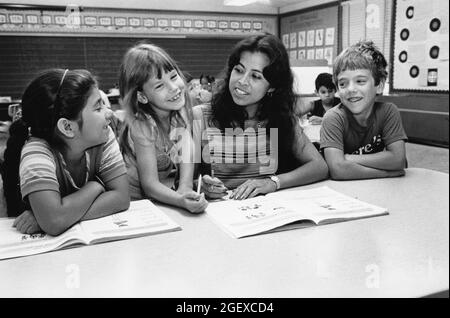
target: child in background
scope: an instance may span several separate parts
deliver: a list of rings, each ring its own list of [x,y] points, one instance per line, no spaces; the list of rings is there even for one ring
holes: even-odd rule
[[[191,101],[192,106],[195,106],[201,104],[208,103],[211,101],[212,93],[203,88],[198,79],[194,79],[189,73],[185,72],[183,74],[185,78],[187,85],[187,87]]]
[[[335,97],[336,89],[335,85],[333,82],[332,74],[326,73],[321,73],[316,77],[315,83],[316,93],[320,99],[311,102],[308,115],[307,116],[310,123],[320,125],[322,122],[322,118],[327,111],[341,102],[339,98]]]
[[[120,93],[126,113],[126,126],[120,139],[125,162],[127,166],[130,185],[130,192],[132,200],[151,198],[165,203],[183,208],[192,213],[203,212],[208,204],[203,195],[198,194],[192,190],[193,184],[193,161],[190,155],[193,149],[192,138],[192,113],[189,95],[182,73],[171,57],[163,50],[155,45],[147,44],[139,44],[129,49],[125,55],[120,70]]]
[[[199,80],[200,80],[200,84],[203,89],[208,91],[209,92],[213,91],[212,90],[212,86],[215,81],[215,79],[213,76],[201,74]]]
[[[43,72],[28,85],[22,97],[22,117],[13,122],[5,153],[5,161],[3,169],[4,189],[8,207],[8,216],[18,216],[13,224],[20,232],[30,234],[41,230],[52,235],[58,235],[79,221],[101,217],[127,209],[129,205],[128,185],[125,167],[118,144],[112,131],[109,126],[111,111],[106,108],[95,80],[87,70],[75,70],[51,69]]]
[[[402,176],[406,165],[405,150],[405,143],[407,137],[403,128],[399,111],[394,104],[377,102],[376,95],[382,93],[387,76],[386,68],[387,63],[383,55],[374,45],[372,41],[362,41],[352,46],[343,51],[336,59],[333,66],[333,75],[342,103],[338,106],[333,108],[326,113],[322,123],[320,148],[324,150],[324,155],[330,170],[331,177],[338,180],[376,178]]]

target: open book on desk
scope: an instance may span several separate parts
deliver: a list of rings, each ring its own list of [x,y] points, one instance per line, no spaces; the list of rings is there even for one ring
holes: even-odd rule
[[[14,219],[0,219],[0,259],[11,258],[37,254],[82,245],[88,245],[111,241],[156,234],[172,231],[181,230],[180,226],[173,221],[149,200],[141,200],[137,201],[132,201],[128,210],[97,219],[83,221],[76,224],[57,237],[42,233],[29,235],[18,232],[16,228],[12,227]]]
[[[208,216],[220,227],[233,237],[238,238],[275,231],[339,222],[388,214],[386,209],[355,199],[324,186],[310,189],[275,192],[266,195],[244,200],[227,200],[210,203],[206,210]]]

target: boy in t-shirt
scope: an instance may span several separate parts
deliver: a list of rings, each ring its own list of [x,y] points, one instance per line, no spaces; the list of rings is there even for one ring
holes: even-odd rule
[[[309,112],[307,116],[311,124],[316,124],[321,125],[323,117],[326,112],[341,102],[339,98],[335,97],[336,91],[336,87],[333,81],[332,74],[328,73],[321,73],[316,77],[315,83],[316,93],[320,99],[311,102],[309,108]]]
[[[341,100],[341,104],[326,113],[322,123],[320,147],[324,154],[332,178],[337,180],[377,178],[402,176],[406,167],[405,144],[407,137],[403,128],[399,111],[394,104],[375,101],[377,94],[382,94],[387,75],[386,69],[387,63],[383,55],[374,45],[372,41],[362,41],[344,50],[336,59],[333,66],[333,78],[336,83]]]

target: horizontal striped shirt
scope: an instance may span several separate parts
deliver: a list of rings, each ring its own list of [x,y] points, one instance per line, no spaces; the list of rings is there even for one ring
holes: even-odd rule
[[[63,198],[79,189],[73,181],[72,177],[65,167],[66,167],[63,156],[58,152],[53,150],[45,140],[33,137],[23,146],[19,171],[22,198],[26,199],[29,194],[38,191],[47,190],[58,191]],[[126,174],[126,168],[117,142],[113,132],[110,128],[108,139],[106,143],[87,149],[85,153],[86,157],[87,174],[86,181],[93,180],[98,177],[104,184],[122,175]],[[61,169],[56,169],[58,164]]]
[[[275,174],[278,169],[278,151],[277,147],[278,137],[275,132],[270,131],[270,137],[266,132],[265,123],[255,123],[245,130],[239,129],[226,129],[222,133],[218,128],[209,125],[212,114],[210,105],[199,105],[194,108],[194,142],[202,144],[202,165],[210,165],[212,174],[223,182],[227,188],[235,188],[247,180],[253,178],[265,178]]]

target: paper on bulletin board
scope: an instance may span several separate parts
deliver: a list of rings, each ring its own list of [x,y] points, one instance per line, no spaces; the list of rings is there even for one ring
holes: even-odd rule
[[[325,41],[325,45],[333,45],[334,43],[334,28],[326,28]]]
[[[448,50],[448,45],[449,13],[447,0],[418,0],[402,1],[396,1],[395,20],[394,50],[392,68],[392,76],[391,87],[393,91],[397,90],[404,91],[430,91],[440,92],[449,90],[448,71],[449,67]]]
[[[303,48],[302,50],[298,50],[298,58],[299,60],[303,60],[306,59],[306,52]]]
[[[285,47],[288,48],[289,48],[289,34],[283,34],[282,37],[282,41]]]
[[[290,34],[290,47],[291,49],[295,49],[297,46],[297,33],[295,32],[291,33]]]
[[[298,33],[298,47],[305,47],[306,43],[306,33],[305,31],[301,31],[299,32]]]
[[[314,30],[311,30],[307,31],[307,46],[309,47],[314,46],[315,35],[315,31]]]
[[[323,44],[323,29],[317,29],[315,32],[316,39],[315,40],[315,45],[318,46],[322,46]]]

